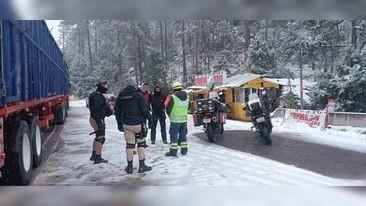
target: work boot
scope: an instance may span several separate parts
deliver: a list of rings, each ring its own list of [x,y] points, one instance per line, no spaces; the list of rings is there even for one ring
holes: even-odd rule
[[[95,157],[94,164],[107,163],[108,163],[108,160],[103,159],[101,156],[102,155],[96,155]]]
[[[127,173],[128,174],[132,174],[133,172],[133,161],[127,161],[128,163],[127,168],[126,166],[125,170]]]
[[[140,160],[139,163],[139,168],[138,173],[142,173],[152,170],[152,167],[145,165],[145,160]]]
[[[151,144],[154,145],[155,145],[155,141],[151,141]]]
[[[181,153],[182,155],[186,155],[188,151],[188,148],[181,148]]]
[[[96,152],[94,151],[92,151],[92,154],[90,158],[90,161],[94,161],[96,156]]]
[[[164,155],[167,156],[177,157],[177,150],[175,149],[169,149],[171,150]]]

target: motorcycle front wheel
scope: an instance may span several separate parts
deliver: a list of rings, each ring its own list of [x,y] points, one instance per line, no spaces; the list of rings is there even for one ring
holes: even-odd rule
[[[262,141],[264,145],[271,145],[272,141],[271,142],[270,134],[267,127],[262,125],[260,126],[259,127],[258,133],[260,134]]]

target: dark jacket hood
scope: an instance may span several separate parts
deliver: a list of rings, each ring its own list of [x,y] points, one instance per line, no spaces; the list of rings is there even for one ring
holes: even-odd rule
[[[137,92],[137,91],[136,87],[135,87],[131,85],[128,86],[121,91],[121,95],[123,96],[127,96],[132,94],[136,92]]]
[[[96,91],[102,93],[103,94],[107,93],[108,89],[109,88],[106,88],[100,85],[97,85],[97,87]]]
[[[154,89],[154,93],[153,94],[154,96],[158,96],[162,94],[161,91],[161,87],[160,86],[156,86]],[[159,87],[160,91],[161,92],[156,92],[156,88],[157,90]]]
[[[186,92],[184,91],[178,91],[174,92],[174,95],[178,97],[180,100],[185,101],[186,100],[188,96]]]

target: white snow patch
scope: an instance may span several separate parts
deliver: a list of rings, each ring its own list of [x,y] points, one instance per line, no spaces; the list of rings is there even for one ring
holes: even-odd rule
[[[86,100],[84,99],[81,100],[71,101],[70,100],[69,105],[71,107],[86,107]]]
[[[297,135],[288,135],[288,138],[291,138],[299,140],[313,143],[326,145],[335,147],[359,152],[366,153],[366,134],[359,131],[365,131],[366,129],[361,128],[343,127],[334,127],[334,126],[330,129],[312,128],[307,125],[303,123],[293,122],[290,124],[282,124],[282,118],[273,118],[272,121],[274,126],[273,131],[274,134],[287,132],[293,134],[299,134]]]

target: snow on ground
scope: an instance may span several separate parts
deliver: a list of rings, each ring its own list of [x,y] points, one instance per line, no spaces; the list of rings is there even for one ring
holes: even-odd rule
[[[86,99],[81,99],[83,100],[70,101],[69,104],[70,107],[85,107],[86,105]]]
[[[169,206],[173,205],[180,206],[234,206],[241,205],[264,206],[270,205],[293,206],[310,206],[308,205],[341,206],[347,205],[356,206],[364,206],[366,198],[361,188],[354,188],[350,189],[346,187],[339,188],[337,187],[243,187],[179,187],[175,186],[171,187],[141,187],[130,189],[115,187],[54,187],[5,187],[1,188],[0,197],[0,205],[16,205],[39,206],[46,206],[50,205],[57,206],[112,205],[153,206]]]
[[[313,143],[326,145],[359,152],[366,153],[366,128],[346,127],[339,127],[333,126],[329,129],[323,130],[320,128],[312,128],[305,124],[301,123],[294,122],[290,124],[286,123],[282,125],[282,118],[275,118],[272,119],[274,127],[273,132],[274,134],[279,133],[285,133],[298,134],[296,135],[288,135],[287,138],[293,138],[299,140]]]
[[[124,186],[139,185],[159,185],[163,186],[198,185],[204,186],[209,185],[284,185],[366,185],[363,180],[346,180],[330,178],[292,166],[246,153],[211,144],[194,136],[195,133],[202,132],[202,127],[195,128],[189,123],[189,152],[187,156],[181,156],[174,158],[163,156],[170,146],[162,144],[160,136],[158,136],[156,145],[150,145],[147,151],[147,164],[152,165],[154,170],[144,174],[137,174],[137,156],[134,161],[135,172],[131,175],[127,175],[124,170],[126,165],[125,148],[125,142],[122,133],[118,131],[114,116],[106,119],[107,131],[103,157],[109,160],[108,164],[93,165],[89,160],[91,149],[91,144],[94,137],[88,135],[91,131],[88,118],[88,112],[82,101],[70,102],[71,109],[69,117],[64,126],[61,135],[65,142],[64,148],[50,156],[39,175],[34,181],[33,185],[120,185]],[[229,120],[226,129],[230,130],[245,129],[250,129],[251,124]]]

